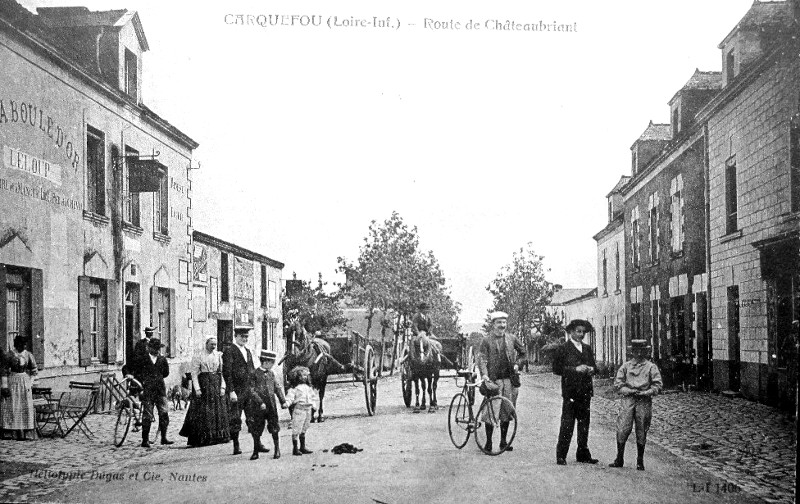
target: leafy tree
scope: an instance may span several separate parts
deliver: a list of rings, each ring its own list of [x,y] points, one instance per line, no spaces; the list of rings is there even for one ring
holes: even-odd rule
[[[322,279],[321,273],[316,286],[312,286],[311,282],[303,280],[300,281],[299,287],[283,295],[282,310],[284,324],[287,324],[291,317],[290,311],[298,316],[300,320],[304,320],[316,314],[322,322],[322,332],[325,333],[345,328],[347,321],[340,304],[342,294],[338,291],[331,293],[325,292],[324,288],[327,284]]]
[[[537,255],[529,242],[525,247],[521,247],[518,252],[514,252],[512,262],[504,266],[486,289],[493,295],[493,306],[491,311],[499,310],[508,313],[508,330],[517,335],[529,349],[532,341],[532,330],[535,326],[537,320],[544,320],[546,309],[554,292],[553,285],[545,279],[545,270],[542,263],[543,256]]]
[[[450,331],[454,325],[457,329],[459,308],[445,291],[445,279],[439,264],[432,251],[422,252],[419,247],[419,239],[416,227],[409,227],[395,210],[389,218],[382,222],[372,221],[356,261],[352,262],[342,257],[338,257],[339,271],[346,273],[347,281],[342,289],[353,305],[367,307],[368,337],[374,314],[381,311],[384,319],[394,320],[395,348],[397,348],[398,338],[420,302],[427,302],[431,308],[431,315]],[[383,327],[382,334],[384,338],[387,327]]]

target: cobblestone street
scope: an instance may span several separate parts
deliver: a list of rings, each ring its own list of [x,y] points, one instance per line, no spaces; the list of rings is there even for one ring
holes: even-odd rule
[[[736,485],[751,494],[770,502],[793,503],[794,499],[796,450],[795,428],[792,418],[773,408],[741,398],[729,398],[713,393],[668,391],[654,399],[653,419],[647,440],[656,443],[675,455],[708,471],[713,475]],[[592,404],[593,420],[613,424],[616,420],[617,404],[605,379],[596,383],[595,399]],[[546,372],[532,376],[534,386],[558,390],[560,383],[558,376]]]

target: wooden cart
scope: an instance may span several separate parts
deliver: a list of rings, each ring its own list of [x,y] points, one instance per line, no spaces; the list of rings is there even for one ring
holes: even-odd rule
[[[332,356],[342,364],[347,365],[352,368],[352,376],[346,379],[329,379],[327,383],[362,383],[364,387],[365,401],[368,415],[372,416],[376,413],[377,402],[378,364],[373,346],[370,340],[356,331],[351,331],[350,336],[334,336],[326,337],[325,340],[330,344]]]

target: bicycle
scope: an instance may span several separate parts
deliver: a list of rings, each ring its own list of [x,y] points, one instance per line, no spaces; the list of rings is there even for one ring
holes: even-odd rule
[[[461,391],[452,397],[448,414],[448,429],[451,441],[459,450],[468,443],[470,437],[474,432],[476,442],[479,448],[483,453],[494,456],[503,453],[512,445],[517,429],[517,417],[515,408],[510,400],[502,396],[484,397],[479,407],[477,416],[473,411],[475,388],[480,386],[474,373],[468,370],[458,370],[456,379],[458,384],[458,378],[464,379],[464,384]],[[487,422],[494,426],[493,435],[500,437],[500,419],[509,421],[507,436],[507,444],[501,447],[493,438],[487,450],[487,434],[484,427]]]
[[[139,381],[131,377],[126,377],[121,382],[126,392],[126,397],[116,403],[115,407],[117,410],[117,419],[114,431],[114,446],[121,447],[125,440],[130,429],[132,420],[134,424],[132,432],[140,432],[142,423],[142,416],[143,412],[141,402],[139,395],[143,387]],[[148,437],[151,444],[155,443],[158,431],[155,421]]]

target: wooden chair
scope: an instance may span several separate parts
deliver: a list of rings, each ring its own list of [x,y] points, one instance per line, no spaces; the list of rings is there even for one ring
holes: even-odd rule
[[[63,424],[63,417],[59,405],[59,400],[52,398],[52,391],[50,387],[39,387],[33,386],[32,390],[35,413],[36,430],[40,437],[57,435],[63,437],[64,433]],[[46,433],[45,428],[49,425],[53,427]]]
[[[58,408],[61,412],[64,423],[67,429],[61,437],[66,437],[76,428],[89,438],[93,438],[94,434],[85,422],[85,418],[95,407],[99,390],[99,383],[90,382],[70,381],[69,387],[69,391],[63,394],[58,403]]]

